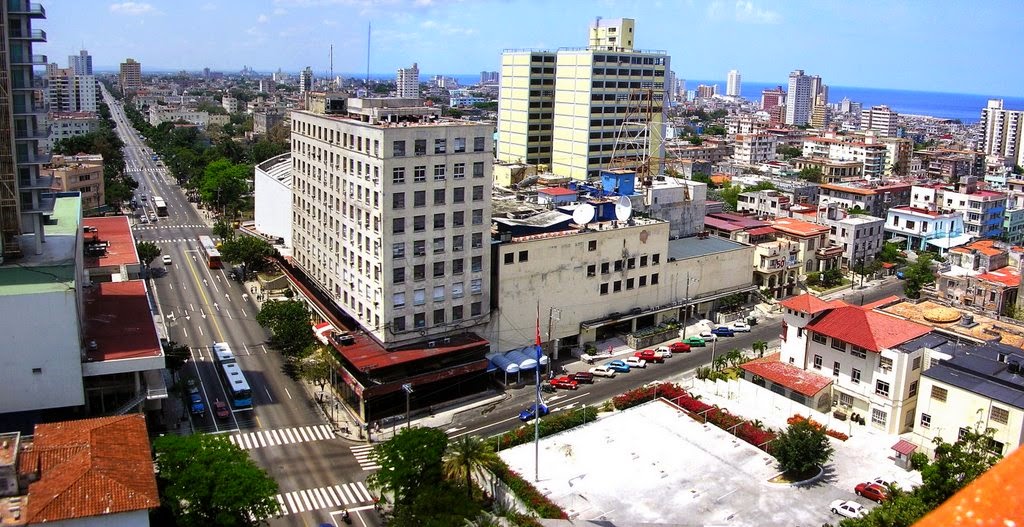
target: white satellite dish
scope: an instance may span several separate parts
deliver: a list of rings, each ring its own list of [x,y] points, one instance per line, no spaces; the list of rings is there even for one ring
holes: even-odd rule
[[[582,227],[586,227],[586,224],[593,220],[595,213],[594,206],[588,203],[576,208],[573,213],[573,222]]]
[[[625,222],[630,218],[632,211],[632,204],[630,199],[625,196],[621,196],[615,206],[615,214],[618,221]]]

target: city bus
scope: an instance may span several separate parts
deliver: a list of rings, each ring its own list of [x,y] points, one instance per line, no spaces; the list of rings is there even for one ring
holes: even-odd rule
[[[205,261],[210,269],[217,269],[222,268],[221,256],[210,236],[198,236],[199,244]]]
[[[164,200],[160,197],[155,196],[152,198],[152,202],[158,216],[164,217],[168,216],[167,206]]]
[[[251,389],[234,357],[229,345],[225,343],[214,343],[213,350],[213,355],[219,371],[225,383],[228,397],[233,407],[237,409],[252,407],[252,400]]]

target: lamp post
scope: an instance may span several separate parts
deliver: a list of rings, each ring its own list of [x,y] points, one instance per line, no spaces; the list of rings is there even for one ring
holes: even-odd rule
[[[410,401],[410,396],[413,392],[413,389],[411,383],[406,383],[402,385],[402,387],[406,394],[406,411],[407,429],[411,429]]]

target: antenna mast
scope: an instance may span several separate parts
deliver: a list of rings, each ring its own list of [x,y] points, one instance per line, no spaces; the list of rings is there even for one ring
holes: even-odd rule
[[[330,47],[329,59],[330,63],[330,78],[329,83],[333,85],[335,77],[334,75],[333,64],[333,44],[331,44]]]
[[[368,21],[367,42],[367,53],[366,68],[367,66],[366,74],[366,78],[365,82],[367,90],[369,90],[370,68],[370,61],[371,39],[371,33],[372,23]]]

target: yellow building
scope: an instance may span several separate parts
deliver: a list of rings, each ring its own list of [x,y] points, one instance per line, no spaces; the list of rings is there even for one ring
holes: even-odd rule
[[[499,101],[497,160],[508,163],[550,164],[555,82],[555,53],[540,51],[505,51],[502,56],[501,79]]]

